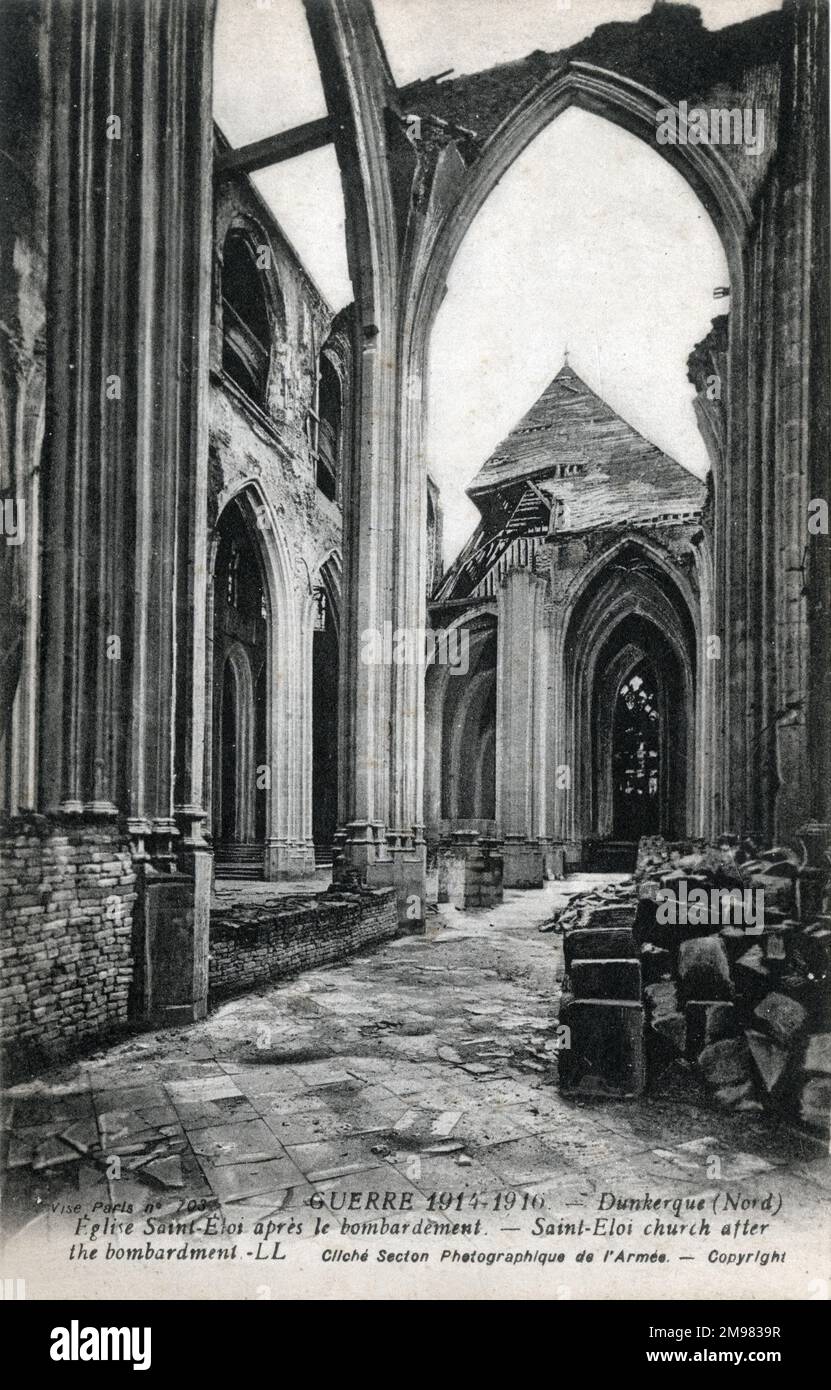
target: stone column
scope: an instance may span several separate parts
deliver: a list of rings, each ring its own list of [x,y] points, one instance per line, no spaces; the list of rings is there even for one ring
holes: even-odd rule
[[[814,498],[828,502],[829,409],[827,391],[829,356],[827,289],[829,262],[827,215],[828,179],[824,160],[816,154],[828,146],[828,5],[802,4],[788,10],[794,34],[783,70],[775,214],[769,232],[775,257],[774,389],[775,395],[775,588],[771,598],[775,605],[776,686],[773,695],[779,782],[775,834],[792,838],[807,813],[827,820],[831,801],[831,726],[829,722],[829,600],[831,596],[831,541],[826,533],[809,530],[809,505]]]
[[[533,635],[534,659],[534,725],[535,771],[532,787],[533,832],[538,842],[543,859],[543,871],[546,878],[556,877],[562,860],[554,855],[553,808],[551,790],[556,768],[552,761],[553,746],[552,731],[552,683],[554,676],[552,657],[552,632],[543,592],[538,603],[538,625]]]
[[[212,170],[211,79],[213,7],[167,0],[119,5],[100,0],[56,0],[51,31],[52,109],[47,434],[49,457],[44,502],[44,672],[42,786],[46,808],[77,817],[125,817],[146,882],[138,885],[141,906],[153,898],[155,877],[163,871],[172,908],[147,913],[154,926],[140,947],[152,1012],[177,1021],[205,1013],[210,862],[202,831],[205,676],[208,349]],[[160,956],[177,959],[175,971],[161,968]]]
[[[417,927],[424,922],[425,854],[422,823],[424,663],[397,659],[399,633],[410,644],[425,626],[426,470],[413,441],[413,410],[420,419],[420,391],[410,392],[401,325],[407,306],[402,292],[400,235],[387,155],[387,114],[395,87],[369,5],[363,0],[307,0],[307,12],[329,107],[338,125],[336,144],[347,206],[347,248],[356,301],[355,381],[352,425],[353,457],[345,472],[342,642],[345,760],[343,869],[357,870],[373,887],[395,883],[401,923]]]
[[[498,596],[496,734],[497,821],[503,841],[504,887],[541,887],[543,879],[543,855],[535,833],[534,810],[539,763],[535,721],[535,697],[539,698],[535,668],[535,649],[545,585],[542,579],[525,570],[513,570],[507,576]]]
[[[434,845],[440,840],[442,816],[442,791],[444,724],[444,707],[448,689],[449,667],[429,666],[426,676],[425,755],[425,822],[428,841]]]

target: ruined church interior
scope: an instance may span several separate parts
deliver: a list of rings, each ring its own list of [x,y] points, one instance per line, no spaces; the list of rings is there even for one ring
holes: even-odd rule
[[[18,0],[0,7],[4,155],[0,410],[0,876],[4,1150],[12,1241],[36,1250],[45,1194],[193,1194],[226,1212],[288,1210],[358,1174],[396,1189],[579,1190],[597,1163],[689,1183],[701,1174],[666,1157],[705,1127],[730,1172],[752,1182],[772,1162],[809,1193],[831,1136],[831,844],[827,6],[824,0],[683,4],[536,6],[539,46],[478,63],[479,38],[451,28],[446,63],[390,0]],[[679,103],[763,112],[765,144],[656,142],[658,113]],[[682,893],[764,893],[764,913],[738,926],[714,899],[682,928],[662,924],[661,893],[678,902]],[[130,1154],[127,1184],[109,1176],[107,1157]]]

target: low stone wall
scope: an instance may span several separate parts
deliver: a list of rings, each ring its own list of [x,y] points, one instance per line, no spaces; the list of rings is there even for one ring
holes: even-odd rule
[[[828,889],[827,869],[802,862],[792,850],[780,848],[743,855],[726,842],[715,846],[652,846],[640,856],[636,879],[600,893],[581,895],[561,915],[567,978],[559,1022],[565,1027],[559,1070],[563,1088],[583,1093],[629,1096],[686,1082],[720,1108],[746,1112],[768,1109],[829,1141],[831,1135],[831,916],[822,910]]]
[[[255,986],[343,959],[362,949],[396,937],[398,929],[395,889],[387,888],[350,893],[323,893],[303,899],[255,906],[242,904],[212,916],[210,931],[209,998],[211,1002],[235,995]]]
[[[132,918],[135,895],[135,875],[128,841],[111,822],[62,824],[38,815],[7,820],[0,829],[0,1009],[4,1071],[8,1077],[39,1069],[126,1025],[132,973]]]

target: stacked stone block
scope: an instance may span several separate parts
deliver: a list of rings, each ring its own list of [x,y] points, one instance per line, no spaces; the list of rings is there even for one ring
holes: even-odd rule
[[[646,988],[649,1031],[661,1034],[665,1044],[654,1069],[687,1065],[700,1080],[709,1098],[719,1107],[744,1111],[770,1109],[813,1130],[828,1140],[831,1111],[831,1043],[828,988],[831,920],[820,912],[828,874],[802,862],[787,846],[761,851],[724,840],[715,846],[676,847],[641,865],[639,916],[641,938],[665,953],[662,982]],[[732,910],[714,908],[693,924],[657,922],[656,887],[680,897],[683,885],[688,898],[692,887],[762,890],[764,912],[759,920],[735,923]],[[668,991],[675,991],[676,1010],[668,1002]]]
[[[635,880],[573,902],[561,917],[568,986],[560,1019],[571,1028],[570,1046],[561,1054],[560,1073],[564,1089],[627,1094],[620,1078],[636,1076],[638,1047],[633,1024],[614,1026],[613,1004],[641,1002],[644,1023],[642,1083],[653,1089],[685,1081],[700,1085],[716,1107],[741,1111],[770,1110],[828,1140],[831,1136],[831,914],[816,910],[827,903],[828,875],[818,887],[816,867],[803,864],[791,849],[745,850],[725,840],[716,845],[641,842]],[[695,889],[762,889],[764,913],[758,921],[735,922],[735,911],[716,900],[692,920],[664,921],[659,913],[659,893],[681,903]],[[588,1004],[592,1003],[606,1015],[604,1035]],[[643,986],[635,996],[633,966],[637,965]],[[620,1062],[628,1048],[628,1071]]]
[[[646,1079],[644,1043],[644,1009],[642,999],[642,974],[633,930],[635,902],[614,904],[590,903],[566,933],[564,943],[566,974],[565,990],[560,1013],[560,1023],[567,1031],[562,1034],[559,1056],[559,1082],[565,1091],[588,1095],[637,1096],[643,1091]]]

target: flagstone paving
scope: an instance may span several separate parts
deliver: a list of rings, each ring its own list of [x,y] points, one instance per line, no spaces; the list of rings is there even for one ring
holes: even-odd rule
[[[561,938],[538,927],[569,894],[605,880],[594,875],[520,894],[508,892],[504,904],[486,913],[466,914],[444,907],[422,937],[405,936],[363,955],[225,1003],[197,1026],[142,1035],[5,1092],[5,1229],[9,1243],[35,1228],[46,1236],[58,1222],[55,1203],[155,1201],[160,1214],[177,1212],[185,1202],[230,1216],[300,1213],[315,1193],[337,1208],[338,1194],[358,1190],[410,1195],[413,1210],[423,1210],[436,1193],[496,1194],[507,1190],[547,1195],[562,1211],[583,1206],[601,1189],[694,1192],[713,1182],[740,1182],[755,1193],[785,1183],[796,1229],[814,1223],[829,1201],[829,1164],[813,1144],[763,1116],[715,1114],[696,1093],[652,1097],[636,1102],[581,1103],[561,1097],[556,1086],[556,1017],[562,971]]]

